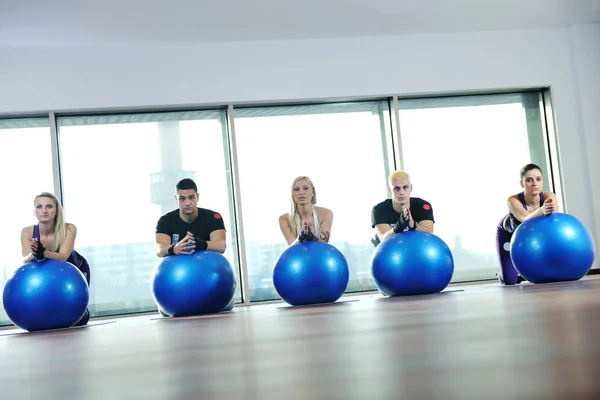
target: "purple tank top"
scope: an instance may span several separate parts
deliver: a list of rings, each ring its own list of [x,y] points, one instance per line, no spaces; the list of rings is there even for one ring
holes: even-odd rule
[[[527,210],[527,206],[524,197],[524,193],[522,192],[517,195],[523,206],[525,210]],[[544,196],[542,191],[539,196],[540,196],[540,206],[544,204]]]
[[[76,266],[80,266],[80,260],[77,253],[74,249],[67,260],[69,262],[70,262]],[[41,242],[39,230],[39,225],[34,225],[33,235],[33,239],[34,238]]]
[[[509,232],[513,232],[521,223],[512,213],[508,213],[509,217],[507,223],[507,229]],[[523,192],[517,194],[518,197],[522,204],[524,209],[527,210],[527,206],[525,200]],[[542,191],[540,194],[540,206],[544,204],[544,196]]]

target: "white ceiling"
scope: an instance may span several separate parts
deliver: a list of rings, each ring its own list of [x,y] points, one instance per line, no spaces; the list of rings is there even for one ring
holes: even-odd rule
[[[30,0],[0,0],[0,46],[33,46],[89,44],[120,44],[134,42],[198,42],[301,39],[393,35],[432,33],[564,27],[574,23],[600,22],[600,0],[294,0]]]

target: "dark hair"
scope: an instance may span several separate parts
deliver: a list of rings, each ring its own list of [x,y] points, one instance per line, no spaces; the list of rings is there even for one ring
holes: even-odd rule
[[[542,169],[537,165],[532,163],[530,163],[526,165],[521,169],[520,173],[521,181],[524,177],[524,176],[528,171],[536,169],[543,173]]]
[[[176,188],[177,191],[182,190],[194,190],[197,194],[197,186],[195,182],[191,179],[187,178],[181,180],[177,183]]]

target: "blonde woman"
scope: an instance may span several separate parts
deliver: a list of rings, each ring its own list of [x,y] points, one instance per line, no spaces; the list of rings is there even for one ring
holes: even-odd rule
[[[39,223],[22,229],[21,236],[23,262],[42,261],[46,259],[63,260],[75,265],[84,275],[89,287],[90,281],[90,268],[87,260],[74,250],[74,246],[77,230],[75,225],[65,222],[63,210],[57,198],[52,193],[44,192],[36,196],[34,200],[34,214]],[[89,313],[87,309],[85,314],[76,325],[86,325],[89,319]]]
[[[280,228],[288,245],[292,245],[300,242],[311,241],[329,242],[333,218],[333,214],[331,210],[323,207],[316,206],[317,201],[316,192],[313,182],[307,176],[301,176],[294,179],[291,189],[291,211],[279,217]]]

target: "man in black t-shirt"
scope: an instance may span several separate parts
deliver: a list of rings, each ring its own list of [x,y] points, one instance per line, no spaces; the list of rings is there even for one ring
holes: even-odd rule
[[[433,233],[434,223],[433,211],[430,203],[420,198],[411,198],[410,194],[413,188],[409,174],[404,171],[394,171],[389,176],[389,184],[388,191],[393,197],[382,202],[373,207],[371,216],[372,222],[372,226],[377,231],[371,241],[375,247],[387,238],[395,234],[409,230],[416,230]]]
[[[162,257],[179,254],[190,254],[198,250],[212,250],[224,253],[226,245],[226,232],[222,217],[218,212],[197,207],[198,198],[197,187],[194,181],[190,179],[183,179],[176,185],[177,193],[176,198],[179,208],[164,215],[159,219],[156,228],[156,238],[157,256]]]

